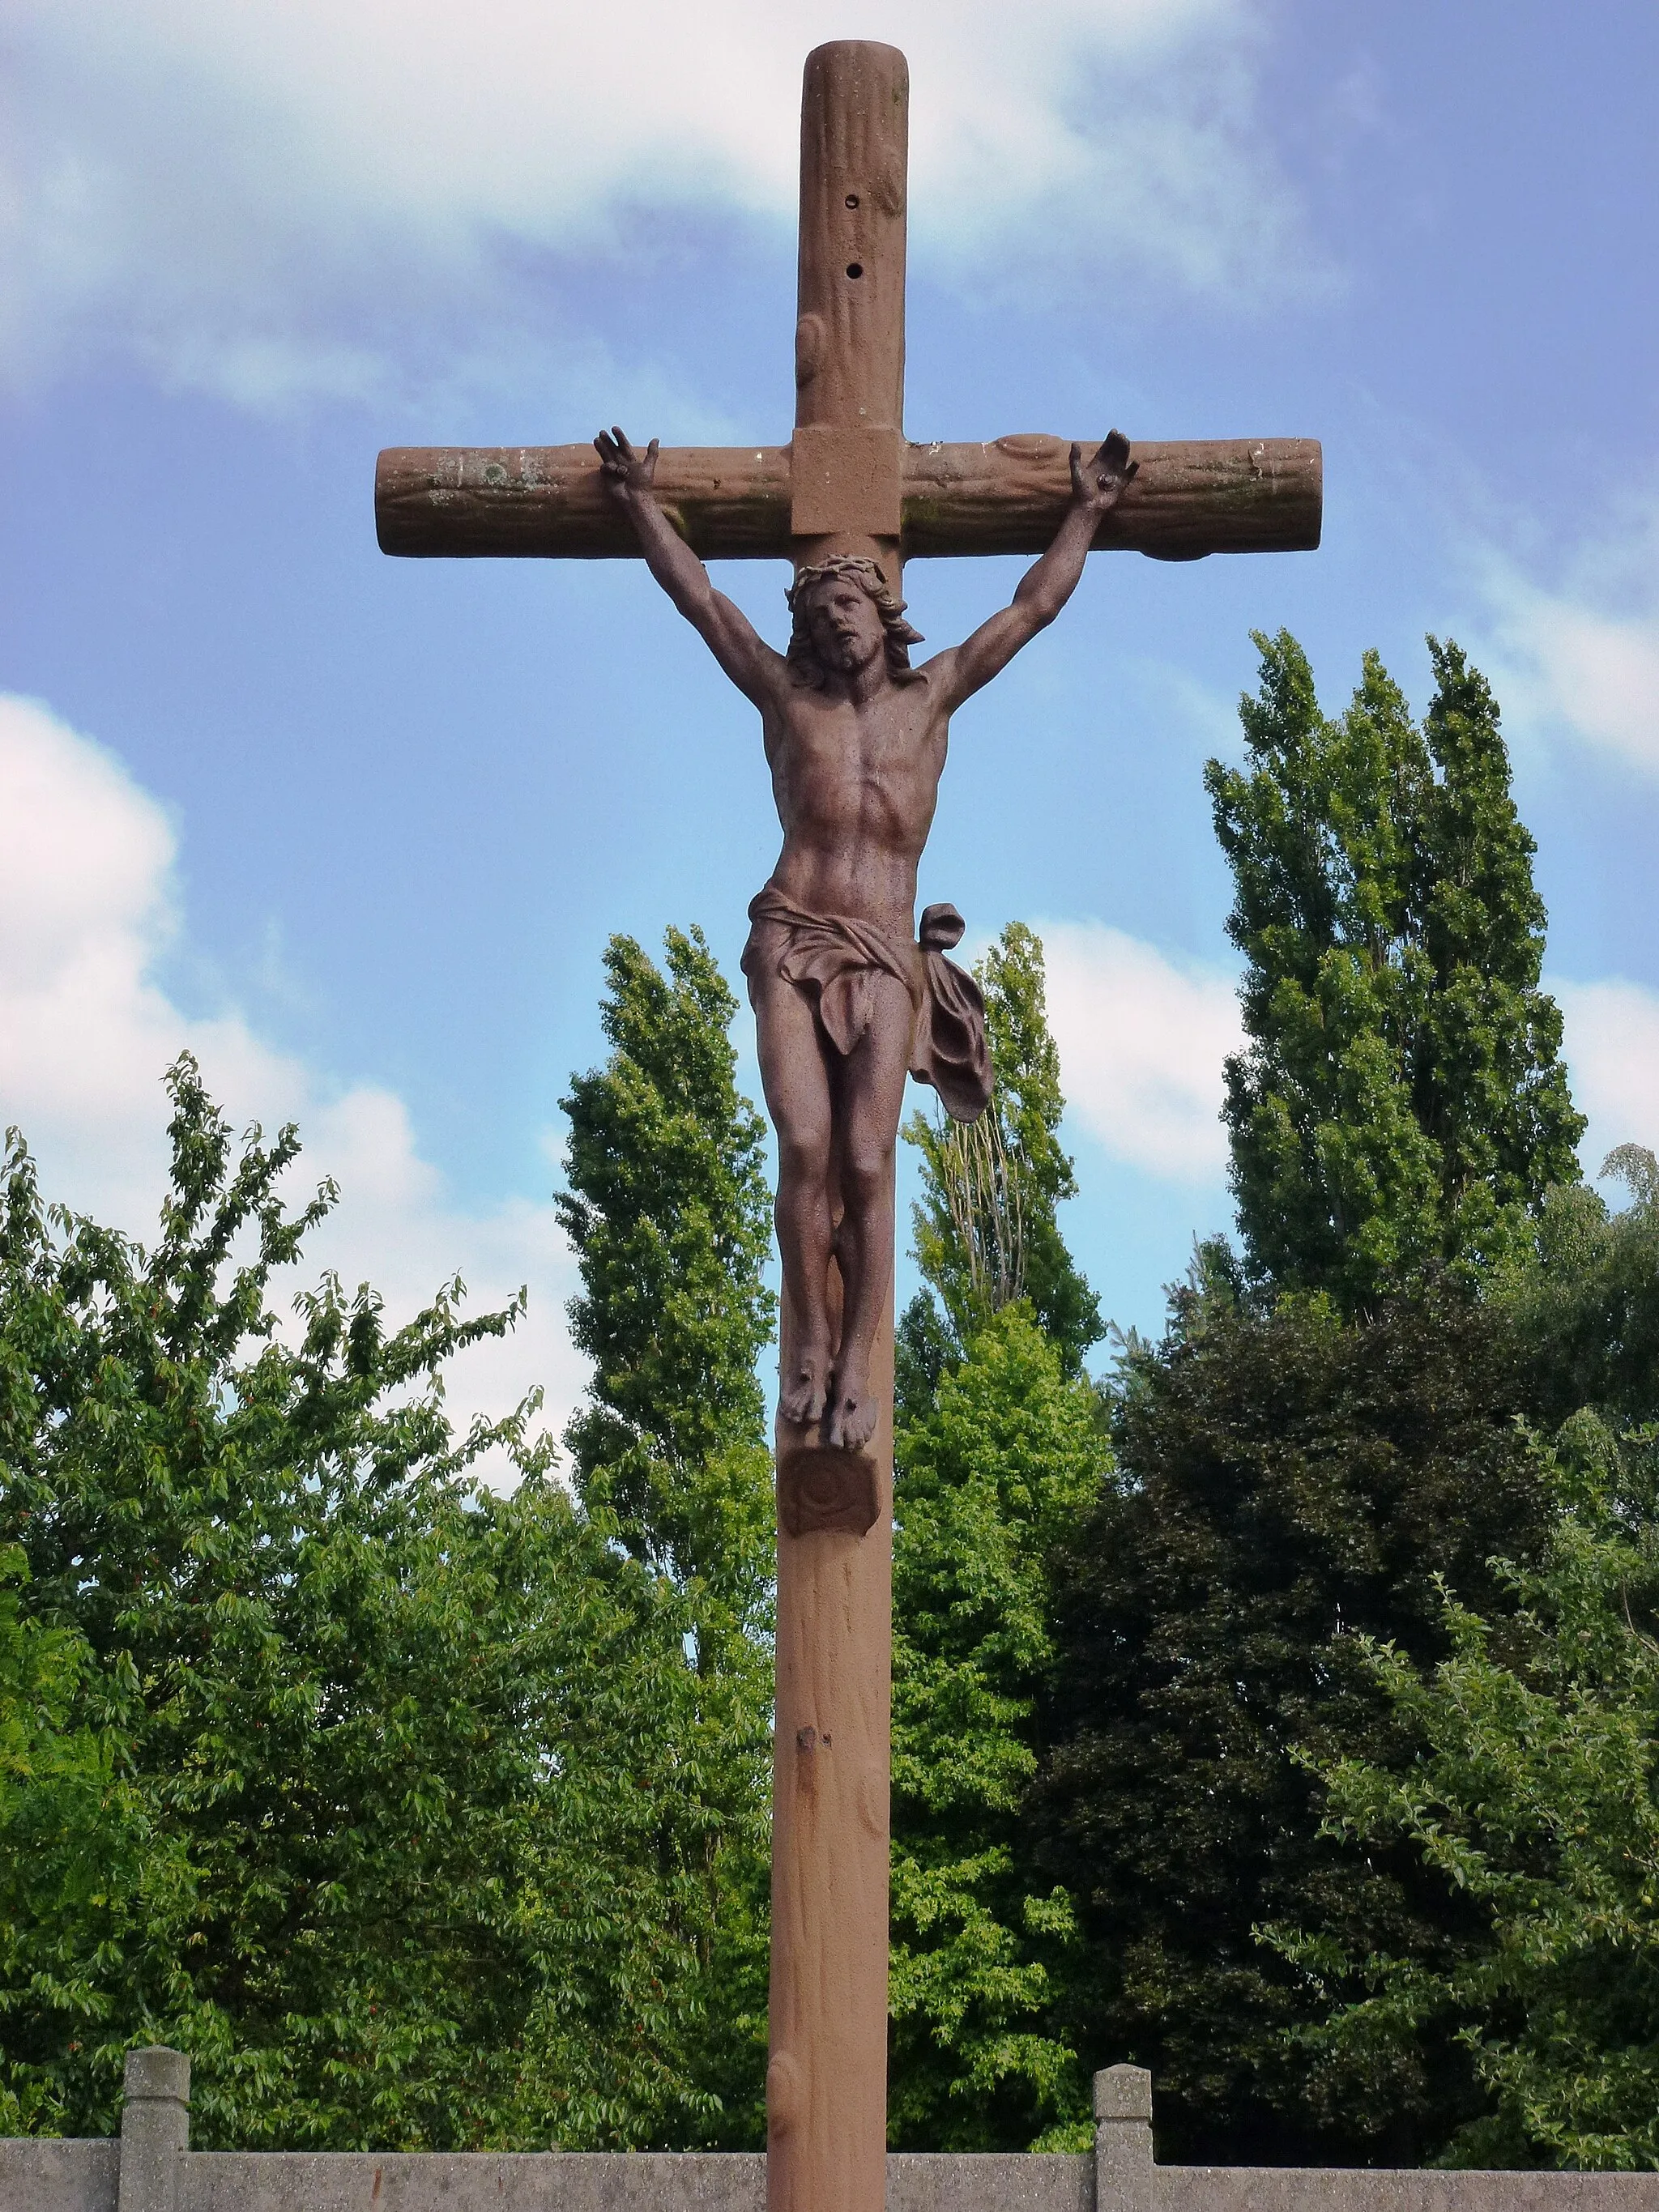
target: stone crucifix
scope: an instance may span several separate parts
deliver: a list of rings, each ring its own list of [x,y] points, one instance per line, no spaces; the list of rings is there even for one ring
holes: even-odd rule
[[[944,957],[963,928],[953,908],[931,907],[915,929],[916,868],[934,810],[951,714],[1060,611],[1091,548],[1137,550],[1164,559],[1316,546],[1321,520],[1321,450],[1311,440],[1152,443],[1012,435],[986,445],[911,444],[902,430],[908,76],[902,54],[884,45],[844,40],[808,57],[802,106],[796,429],[787,447],[636,450],[619,430],[584,447],[383,452],[375,483],[379,540],[393,555],[642,558],[759,715],[785,840],[774,875],[752,904],[744,966],[757,1015],[764,1090],[780,1141],[778,1225],[784,1272],[777,1462],[779,1527],[769,2118],[769,2212],[882,2212],[884,2191],[892,1462],[893,1154],[907,1070],[933,1084],[951,1112],[971,1119],[991,1095],[981,1006],[971,980]],[[913,669],[900,590],[904,558],[1012,552],[1040,554],[1012,601],[967,640]],[[774,651],[707,577],[708,558],[788,558],[795,568],[787,650]]]

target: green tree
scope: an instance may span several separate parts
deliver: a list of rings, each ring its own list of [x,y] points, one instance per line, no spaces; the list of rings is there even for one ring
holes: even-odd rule
[[[1373,653],[1348,708],[1334,720],[1321,714],[1307,658],[1292,638],[1257,636],[1263,666],[1259,696],[1241,702],[1249,763],[1243,772],[1212,761],[1205,776],[1236,888],[1229,933],[1249,962],[1241,997],[1249,1047],[1226,1066],[1232,1178],[1249,1273],[1275,1287],[1323,1289],[1356,1312],[1437,1264],[1479,1273],[1523,1246],[1547,1188],[1577,1179],[1573,1148],[1584,1126],[1568,1097],[1558,1009],[1539,986],[1546,915],[1531,877],[1534,843],[1516,815],[1496,702],[1456,645],[1429,640],[1437,690],[1421,729]]]
[[[161,1929],[176,1943],[187,1933],[191,1872],[175,1838],[159,1834],[141,1793],[125,1773],[119,1735],[88,1717],[86,1709],[128,1708],[135,1685],[129,1679],[100,1686],[90,1648],[73,1627],[51,1626],[24,1614],[18,1591],[29,1577],[22,1548],[11,1544],[0,1552],[0,2041],[11,2060],[0,2078],[0,2135],[52,2132],[62,2117],[49,2069],[16,2065],[11,2031],[23,2006],[52,2010],[64,2022],[97,2012],[99,1954],[125,1946],[137,1932]],[[88,1687],[106,1692],[88,1701]]]
[[[1014,1300],[1028,1300],[1070,1375],[1080,1374],[1086,1351],[1105,1334],[1097,1299],[1072,1259],[1059,1225],[1058,1207],[1078,1191],[1073,1162],[1058,1140],[1064,1109],[1058,1053],[1048,1024],[1042,943],[1029,927],[1011,921],[974,970],[984,993],[995,1079],[995,1092],[989,1109],[973,1125],[913,1114],[904,1134],[921,1154],[923,1196],[913,1212],[915,1257],[938,1305],[923,1291],[908,1310],[901,1326],[899,1394],[902,1404],[921,1403],[942,1368],[993,1314]]]
[[[1362,1656],[1401,1723],[1426,1747],[1405,1771],[1353,1758],[1322,1766],[1330,1804],[1327,1832],[1364,1850],[1396,1849],[1402,1840],[1480,1916],[1482,1938],[1437,1960],[1356,1946],[1307,1917],[1273,1937],[1331,2013],[1304,2036],[1313,2062],[1361,2081],[1390,2067],[1401,2046],[1455,2033],[1489,2095],[1491,2107],[1458,2133],[1444,2162],[1463,2165],[1558,2165],[1580,2169],[1659,2168],[1659,1432],[1649,1428],[1621,1440],[1588,1413],[1570,1424],[1551,1467],[1562,1510],[1540,1564],[1504,1570],[1519,1612],[1496,1622],[1446,1595],[1447,1656],[1426,1669],[1395,1645],[1365,1639]]]
[[[1582,1409],[1589,1409],[1614,1428],[1659,1419],[1659,1162],[1644,1147],[1625,1144],[1602,1163],[1601,1176],[1623,1180],[1632,1194],[1631,1204],[1613,1213],[1588,1185],[1570,1182],[1547,1193],[1531,1249],[1518,1255],[1492,1288],[1516,1322],[1528,1346],[1528,1411],[1551,1429]]]
[[[1597,1233],[1580,1194],[1557,1009],[1539,988],[1544,923],[1491,692],[1455,646],[1430,641],[1437,688],[1420,727],[1374,654],[1342,715],[1322,715],[1302,649],[1286,635],[1263,639],[1261,695],[1243,703],[1249,764],[1206,770],[1218,832],[1235,878],[1230,933],[1249,963],[1241,994],[1249,1048],[1228,1063],[1226,1112],[1243,1249],[1203,1245],[1162,1345],[1127,1346],[1114,1415],[1119,1483],[1067,1540],[1051,1750],[1032,1808],[1045,1833],[1042,1863],[1078,1896],[1090,1962],[1060,2015],[1092,2062],[1135,2057],[1156,2070],[1169,2153],[1229,2160],[1420,2159],[1483,2109],[1483,2084],[1446,2021],[1425,2018],[1373,2067],[1310,2066],[1295,2037],[1321,2018],[1321,2002],[1288,1960],[1257,1942],[1261,1923],[1299,1918],[1353,1955],[1385,1954],[1432,1973],[1480,1950],[1483,1921],[1473,1901],[1399,1838],[1388,1848],[1321,1828],[1325,1801],[1304,1758],[1404,1778],[1424,1741],[1362,1657],[1365,1634],[1430,1667],[1449,1650],[1438,1575],[1498,1618],[1514,1602],[1490,1558],[1534,1559],[1550,1518],[1536,1457],[1518,1419],[1540,1400],[1548,1313],[1590,1294],[1530,1268],[1537,1239]],[[1596,1296],[1616,1301],[1611,1253]]]
[[[1528,1410],[1554,1437],[1534,1455],[1553,1518],[1540,1556],[1500,1567],[1501,1611],[1449,1584],[1441,1595],[1446,1653],[1432,1666],[1391,1643],[1364,1639],[1360,1656],[1419,1754],[1408,1766],[1304,1753],[1328,1789],[1327,1832],[1368,1851],[1407,1847],[1468,1900],[1477,1922],[1471,1940],[1435,1956],[1367,1948],[1308,1911],[1273,1929],[1273,1941],[1306,1973],[1317,2014],[1301,2039],[1308,2063],[1361,2081],[1414,2041],[1455,2033],[1486,2093],[1486,2106],[1458,2130],[1443,2154],[1450,2163],[1620,2167],[1659,2166],[1653,2114],[1659,2077],[1659,1845],[1654,1747],[1659,1721],[1659,1168],[1650,1152],[1626,1145],[1604,1164],[1630,1186],[1632,1203],[1612,1215],[1595,1192],[1576,1183],[1548,1193],[1532,1246],[1490,1282],[1487,1294],[1516,1328]]]
[[[928,1417],[902,1432],[896,1476],[890,2138],[903,2148],[968,2149],[1072,2147],[1088,2139],[1086,2090],[1074,2051],[1048,2031],[1054,1968],[1073,1940],[1072,1904],[1061,1887],[1035,1885],[1023,1838],[1022,1806],[1036,1766],[1036,1698],[1053,1664],[1048,1556],[1062,1530],[1093,1502],[1102,1485],[1108,1454],[1093,1386],[1063,1371],[1059,1352],[1022,1302],[986,1319],[941,1382]]]
[[[1043,1772],[1028,1808],[1036,1864],[1076,1897],[1085,1944],[1057,2016],[1091,2066],[1130,2058],[1154,2069],[1164,2156],[1255,2163],[1415,2161],[1480,2106],[1480,2091],[1448,2039],[1406,2042],[1356,2094],[1331,2072],[1315,2077],[1285,2037],[1318,2008],[1292,1967],[1255,1940],[1257,1924],[1304,1916],[1360,1947],[1431,1959],[1478,1932],[1467,1903],[1404,1850],[1362,1851],[1321,1832],[1322,1801],[1300,1747],[1398,1771],[1416,1748],[1359,1660],[1358,1631],[1431,1663],[1446,1648],[1436,1574],[1497,1601],[1488,1558],[1535,1549],[1547,1516],[1530,1447],[1515,1421],[1519,1354],[1504,1316],[1453,1286],[1428,1285],[1352,1323],[1317,1299],[1283,1299],[1268,1310],[1229,1291],[1221,1253],[1176,1297],[1164,1342],[1131,1352],[1115,1413],[1117,1481],[1064,1534],[1056,1580],[1059,1625]]]
[[[1084,1353],[1103,1333],[1097,1301],[1065,1247],[1057,1208],[1077,1191],[1073,1168],[1057,1136],[1063,1111],[1058,1054],[1047,1023],[1042,948],[1034,932],[1015,921],[975,968],[985,996],[996,1085],[992,1106],[973,1126],[913,1115],[904,1134],[921,1151],[923,1195],[914,1213],[915,1254],[926,1284],[902,1316],[896,1346],[895,1593],[891,2136],[896,2144],[936,2148],[1055,2147],[1088,2134],[1077,2054],[1047,2027],[1056,1970],[1073,1939],[1072,1906],[1063,1889],[1031,1874],[1020,1810],[1036,1765],[1036,1710],[1051,1660],[1048,1557],[1060,1524],[1097,1492],[1109,1459],[1098,1395],[1083,1375]]]
[[[43,1204],[21,1139],[10,1139],[0,1213],[0,1545],[23,1557],[0,1648],[10,1700],[0,1808],[6,1842],[41,1854],[8,1866],[0,1957],[0,2087],[8,2112],[42,2131],[109,2132],[126,2046],[166,2039],[194,2055],[196,2134],[204,2144],[336,2148],[667,2144],[719,2130],[722,2115],[704,2077],[713,1929],[708,1866],[724,1832],[723,1777],[710,1776],[682,1597],[575,1511],[527,1431],[535,1401],[457,1439],[443,1411],[443,1367],[470,1343],[511,1327],[514,1311],[461,1320],[457,1284],[395,1332],[367,1288],[348,1299],[331,1278],[297,1302],[298,1330],[285,1337],[268,1295],[332,1195],[289,1213],[278,1192],[298,1140],[248,1139],[239,1155],[188,1059],[173,1071],[173,1181],[153,1250]],[[507,1453],[522,1479],[510,1499],[480,1490],[467,1471],[489,1449]]]
[[[774,1332],[775,1302],[761,1279],[772,1233],[761,1119],[738,1089],[729,1029],[737,1005],[700,932],[667,932],[665,974],[631,939],[611,939],[601,1020],[612,1048],[605,1066],[574,1079],[562,1105],[570,1121],[567,1193],[557,1201],[584,1285],[570,1307],[573,1336],[594,1363],[587,1401],[566,1430],[578,1497],[592,1524],[672,1582],[681,1600],[696,1666],[696,1717],[683,1750],[707,1830],[706,2012],[695,2069],[720,2118],[705,2124],[703,2140],[735,2145],[763,2142],[769,1875],[772,1590],[775,1561],[772,1473],[756,1361]]]
[[[666,975],[629,938],[612,938],[604,956],[608,988],[600,1018],[612,1052],[604,1066],[574,1079],[562,1106],[570,1122],[566,1191],[556,1206],[576,1253],[584,1289],[569,1307],[574,1340],[594,1363],[588,1399],[566,1431],[578,1494],[587,1511],[637,1558],[671,1576],[690,1601],[699,1635],[713,1647],[763,1626],[773,1566],[770,1465],[756,1361],[775,1329],[775,1304],[761,1279],[771,1236],[763,1121],[738,1087],[729,1027],[738,1008],[700,931],[666,933]]]

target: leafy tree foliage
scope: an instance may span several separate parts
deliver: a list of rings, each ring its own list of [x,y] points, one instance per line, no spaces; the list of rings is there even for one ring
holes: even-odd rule
[[[514,1311],[461,1320],[457,1283],[396,1332],[368,1289],[349,1299],[332,1279],[299,1300],[296,1334],[282,1335],[269,1292],[332,1195],[288,1212],[278,1186],[298,1147],[293,1131],[234,1147],[187,1059],[173,1072],[173,1182],[153,1250],[42,1205],[21,1140],[11,1139],[0,1219],[0,1545],[14,1574],[0,1630],[1,2094],[4,2124],[101,2134],[113,2124],[124,2048],[167,2039],[194,2055],[196,2136],[209,2146],[615,2146],[705,2140],[725,2124],[706,2075],[710,1961],[719,1916],[710,1875],[731,1824],[721,1741],[704,1724],[681,1594],[592,1528],[549,1477],[548,1449],[528,1440],[533,1402],[457,1440],[442,1408],[442,1368],[458,1350],[512,1326]],[[511,1499],[481,1492],[467,1471],[492,1446],[513,1457],[522,1480]]]
[[[1426,1285],[1357,1324],[1305,1297],[1263,1309],[1228,1285],[1224,1249],[1176,1297],[1165,1342],[1131,1352],[1115,1416],[1118,1480],[1064,1538],[1049,1751],[1030,1811],[1041,1836],[1036,1863],[1076,1896],[1087,1947],[1060,2016],[1091,2065],[1129,2058],[1154,2069],[1165,2156],[1251,2162],[1415,2160],[1480,2106],[1479,2088],[1446,2039],[1406,2039],[1356,2092],[1337,2070],[1313,2077],[1285,2035],[1319,2010],[1299,1974],[1255,1940],[1259,1923],[1303,1917],[1358,1949],[1436,1960],[1474,1933],[1472,1908],[1406,1849],[1363,1850],[1322,1831],[1319,1787],[1297,1755],[1311,1745],[1323,1765],[1353,1757],[1396,1772],[1416,1746],[1361,1661],[1358,1632],[1431,1664],[1447,1648],[1436,1575],[1495,1601],[1487,1559],[1534,1548],[1545,1516],[1532,1453],[1515,1423],[1516,1353],[1504,1317],[1451,1286]]]
[[[609,988],[600,1014],[612,1051],[605,1066],[574,1079],[562,1105],[570,1121],[567,1191],[556,1203],[578,1258],[584,1291],[569,1306],[574,1339],[595,1364],[589,1400],[566,1431],[581,1503],[633,1555],[672,1575],[690,1597],[703,1640],[741,1638],[763,1620],[772,1569],[772,1483],[756,1360],[774,1331],[775,1303],[761,1280],[770,1240],[770,1205],[763,1168],[764,1125],[737,1086],[729,1027],[737,1006],[700,931],[666,933],[666,975],[629,938],[612,938],[604,957]]]
[[[1219,1240],[1202,1248],[1162,1346],[1128,1345],[1115,1413],[1118,1482],[1066,1546],[1049,1758],[1036,1798],[1048,1868],[1077,1895],[1090,1960],[1060,2015],[1092,2062],[1133,2056],[1156,2069],[1170,2152],[1230,2160],[1419,2160],[1487,2111],[1492,2078],[1454,2006],[1405,2006],[1402,1991],[1437,1987],[1490,1955],[1490,1912],[1397,1822],[1327,1820],[1321,1773],[1409,1798],[1431,1722],[1375,1656],[1415,1680],[1451,1658],[1470,1615],[1447,1612],[1441,1577],[1501,1643],[1551,1522],[1551,1493],[1522,1416],[1565,1413],[1591,1389],[1632,1413],[1651,1373],[1653,1218],[1613,1223],[1579,1183],[1557,1010],[1539,988],[1544,922],[1491,693],[1456,647],[1430,641],[1437,689],[1420,727],[1374,655],[1342,716],[1322,716],[1302,650],[1285,635],[1263,640],[1261,696],[1243,704],[1249,766],[1206,771],[1218,834],[1232,868],[1249,1050],[1229,1063],[1227,1112],[1243,1257]],[[1259,1940],[1265,1923],[1309,1931],[1324,1961],[1389,1962],[1395,1978],[1309,2059],[1329,2002],[1297,1956]]]
[[[1047,1558],[1063,1528],[1098,1495],[1108,1456],[1097,1397],[1088,1382],[1065,1374],[1058,1351],[1023,1302],[990,1316],[941,1382],[931,1413],[901,1435],[896,1481],[890,2132],[901,2147],[965,2149],[1079,2147],[1088,2140],[1086,2091],[1074,2051],[1045,2030],[1053,1996],[1050,1972],[1073,1938],[1072,1904],[1061,1887],[1034,1888],[1022,1834],[1022,1806],[1036,1765],[1036,1695],[1054,1662]]]
[[[1036,1713],[1053,1658],[1048,1557],[1061,1526],[1097,1493],[1109,1458],[1098,1395],[1082,1373],[1083,1355],[1103,1332],[1097,1302],[1065,1247],[1057,1208],[1077,1188],[1057,1133],[1063,1112],[1058,1054],[1047,1024],[1042,944],[1029,927],[1012,922],[979,964],[997,1080],[991,1108],[970,1127],[913,1115],[904,1133],[921,1152],[923,1198],[915,1212],[915,1255],[927,1284],[902,1317],[896,1341],[891,2137],[915,2148],[1011,2148],[1086,2141],[1086,2099],[1075,2051],[1048,2028],[1056,1973],[1074,1939],[1072,1905],[1063,1888],[1031,1873],[1021,1811],[1038,1758]]]
[[[1493,1292],[1516,1320],[1527,1343],[1529,1411],[1552,1428],[1582,1409],[1590,1409],[1615,1429],[1659,1419],[1659,1162],[1642,1146],[1625,1144],[1607,1157],[1601,1173],[1624,1180],[1632,1195],[1629,1206],[1612,1214],[1595,1190],[1575,1182],[1547,1193],[1532,1247],[1517,1256],[1493,1286]]]
[[[83,1717],[98,1673],[88,1645],[72,1626],[51,1626],[23,1613],[17,1586],[29,1578],[22,1547],[11,1544],[0,1552],[0,2033],[11,2057],[9,2028],[22,2002],[69,2018],[95,2009],[100,1948],[151,1923],[175,1918],[187,1894],[191,1872],[177,1839],[159,1832],[141,1794],[123,1771],[120,1740],[112,1729]],[[51,2069],[12,2065],[0,2083],[0,2135],[52,2132],[61,2116]]]
[[[1647,1429],[1623,1444],[1588,1413],[1572,1423],[1553,1467],[1564,1508],[1540,1565],[1504,1570],[1520,1617],[1496,1622],[1446,1596],[1447,1656],[1425,1669],[1395,1645],[1366,1640],[1363,1656],[1400,1719],[1427,1747],[1405,1772],[1352,1757],[1326,1767],[1330,1832],[1364,1849],[1395,1848],[1401,1839],[1481,1912],[1482,1939],[1432,1961],[1345,1944],[1334,1932],[1275,1931],[1278,1942],[1334,2011],[1306,2038],[1315,2058],[1358,2078],[1389,2069],[1402,2045],[1454,2029],[1492,2099],[1492,2109],[1459,2132],[1447,2162],[1472,2165],[1559,2165],[1587,2169],[1659,2168],[1659,1433]]]
[[[1242,995],[1249,1049],[1228,1061],[1226,1111],[1241,1229],[1250,1274],[1276,1286],[1324,1290],[1354,1313],[1437,1264],[1478,1273],[1523,1247],[1547,1188],[1577,1179],[1573,1148],[1584,1126],[1567,1095],[1558,1009],[1539,987],[1545,916],[1531,874],[1534,842],[1516,815],[1496,702],[1456,645],[1429,641],[1437,690],[1421,728],[1373,653],[1348,708],[1334,720],[1320,713],[1307,657],[1283,632],[1261,646],[1261,690],[1241,703],[1250,764],[1243,773],[1212,761],[1206,779],[1236,888],[1229,933],[1249,962]]]
[[[994,1312],[1018,1299],[1028,1299],[1070,1375],[1081,1374],[1084,1355],[1104,1333],[1097,1299],[1070,1256],[1059,1225],[1058,1206],[1077,1191],[1073,1164],[1058,1140],[1064,1106],[1057,1050],[1048,1026],[1042,946],[1029,927],[1011,922],[974,969],[983,990],[995,1075],[995,1095],[985,1115],[970,1126],[914,1114],[904,1133],[922,1155],[923,1199],[915,1210],[915,1257],[939,1304],[921,1293],[902,1320],[899,1352],[901,1401],[922,1402],[941,1369]]]
[[[706,2015],[694,2069],[719,2119],[704,2123],[704,2140],[732,2145],[763,2142],[768,1947],[772,1591],[775,1564],[772,1474],[756,1360],[774,1331],[775,1302],[761,1279],[772,1233],[761,1120],[738,1089],[729,1029],[737,1006],[701,933],[667,932],[665,973],[630,939],[612,938],[604,958],[609,984],[601,1018],[612,1050],[605,1065],[574,1079],[563,1108],[569,1118],[568,1190],[557,1203],[577,1255],[584,1290],[570,1306],[574,1339],[595,1363],[588,1401],[567,1429],[577,1493],[591,1525],[672,1579],[684,1605],[696,1671],[687,1786],[711,1819],[707,1855]]]
[[[1455,2033],[1486,2093],[1486,2106],[1455,2133],[1443,2154],[1449,2163],[1620,2167],[1659,2166],[1654,2116],[1659,2079],[1659,1800],[1654,1751],[1659,1714],[1659,1165],[1641,1147],[1622,1146],[1605,1165],[1629,1183],[1632,1203],[1614,1215],[1582,1184],[1548,1194],[1531,1251],[1512,1261],[1488,1289],[1517,1330],[1529,1409],[1556,1429],[1535,1456],[1553,1519],[1541,1556],[1499,1567],[1501,1611],[1456,1583],[1441,1594],[1447,1650],[1433,1665],[1391,1642],[1363,1639],[1363,1661],[1421,1754],[1408,1767],[1305,1753],[1329,1790],[1327,1831],[1367,1851],[1406,1847],[1468,1901],[1476,1922],[1469,1940],[1435,1957],[1363,1946],[1307,1909],[1272,1932],[1281,1953],[1304,1970],[1320,2012],[1302,2038],[1305,2062],[1363,2081],[1415,2041]]]

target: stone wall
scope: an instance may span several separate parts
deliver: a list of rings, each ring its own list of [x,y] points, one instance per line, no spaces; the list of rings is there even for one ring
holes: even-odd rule
[[[167,2049],[130,2053],[120,2140],[0,2140],[0,2212],[765,2212],[765,2159],[759,2154],[261,2154],[191,2152],[188,2148],[189,2059]],[[1659,2174],[1581,2174],[1158,2166],[1152,2159],[1151,2075],[1120,2065],[1095,2076],[1096,2148],[1092,2154],[890,2154],[886,2212],[1659,2212]]]

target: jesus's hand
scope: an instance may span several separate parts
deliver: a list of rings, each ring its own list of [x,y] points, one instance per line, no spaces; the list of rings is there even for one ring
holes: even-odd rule
[[[643,455],[638,453],[621,428],[615,425],[610,434],[601,431],[594,441],[608,492],[621,500],[651,495],[659,443],[653,438]]]
[[[1090,463],[1084,464],[1081,447],[1074,444],[1070,449],[1070,465],[1074,503],[1097,514],[1104,514],[1116,506],[1126,487],[1137,473],[1139,463],[1130,459],[1129,443],[1121,432],[1112,430]]]

